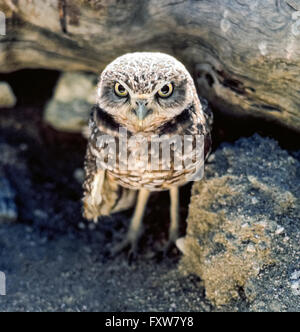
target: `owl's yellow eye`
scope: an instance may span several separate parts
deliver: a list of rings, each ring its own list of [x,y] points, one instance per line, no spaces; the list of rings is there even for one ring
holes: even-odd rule
[[[174,90],[174,87],[172,83],[170,83],[164,86],[158,91],[158,95],[163,98],[167,98],[171,96]]]
[[[119,83],[116,83],[114,87],[114,90],[117,96],[122,97],[126,97],[128,96],[128,92],[125,88],[124,86]]]

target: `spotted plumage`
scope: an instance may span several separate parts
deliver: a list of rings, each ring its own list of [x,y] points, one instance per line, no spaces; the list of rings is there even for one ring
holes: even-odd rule
[[[86,179],[84,185],[84,216],[88,219],[96,221],[101,216],[132,207],[136,200],[136,192],[138,196],[136,208],[128,235],[125,240],[114,252],[121,250],[129,244],[134,250],[140,233],[140,226],[149,194],[153,191],[171,190],[171,215],[170,242],[174,242],[178,235],[178,188],[188,182],[195,169],[194,163],[189,167],[185,167],[185,159],[180,160],[180,166],[175,168],[175,161],[181,158],[183,149],[177,140],[170,152],[171,159],[167,161],[160,149],[153,151],[153,137],[158,137],[168,142],[176,137],[192,137],[192,146],[196,145],[194,137],[201,134],[204,139],[203,160],[211,148],[210,129],[210,122],[207,115],[207,107],[203,109],[192,78],[184,66],[174,58],[168,55],[160,53],[132,53],[118,58],[114,61],[102,72],[99,82],[97,100],[92,112],[89,126],[90,134],[85,164]],[[124,137],[122,132],[126,132],[126,150],[127,156],[135,156],[135,158],[124,158],[120,151]],[[184,158],[195,159],[195,151],[191,150]],[[110,157],[115,161],[112,165],[107,166],[107,162]],[[111,139],[114,144],[109,144],[109,141],[102,142],[103,137]],[[156,160],[157,168],[153,169],[152,160]],[[136,137],[141,137],[141,143],[137,143]],[[114,145],[118,146],[118,150],[113,150]],[[139,152],[146,147],[145,153]],[[171,161],[170,167],[164,167]]]

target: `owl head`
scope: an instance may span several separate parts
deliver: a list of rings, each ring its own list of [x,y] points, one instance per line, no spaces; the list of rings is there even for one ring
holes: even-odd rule
[[[185,66],[173,57],[162,53],[131,53],[118,58],[108,65],[102,73],[99,81],[97,103],[100,108],[114,118],[115,121],[129,130],[134,133],[141,132],[153,131],[160,126],[176,117],[182,112],[196,103],[196,107],[201,107],[196,93],[196,89],[192,78]]]

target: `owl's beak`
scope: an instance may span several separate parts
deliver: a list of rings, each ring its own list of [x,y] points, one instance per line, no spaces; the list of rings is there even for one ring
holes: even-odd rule
[[[138,100],[136,101],[137,107],[135,110],[135,113],[139,121],[143,121],[151,112],[147,106],[148,104],[148,102],[144,100]]]

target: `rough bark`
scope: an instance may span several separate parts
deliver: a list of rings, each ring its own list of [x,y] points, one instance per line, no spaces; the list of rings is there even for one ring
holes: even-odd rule
[[[0,38],[0,71],[8,72],[23,68],[48,68],[72,71],[90,71],[99,73],[108,62],[123,53],[135,51],[161,51],[174,55],[184,62],[193,73],[198,83],[199,91],[215,106],[224,111],[257,116],[280,122],[300,132],[300,4],[299,0],[165,0],[41,0],[0,0],[0,10],[4,11],[7,17],[7,35]]]

